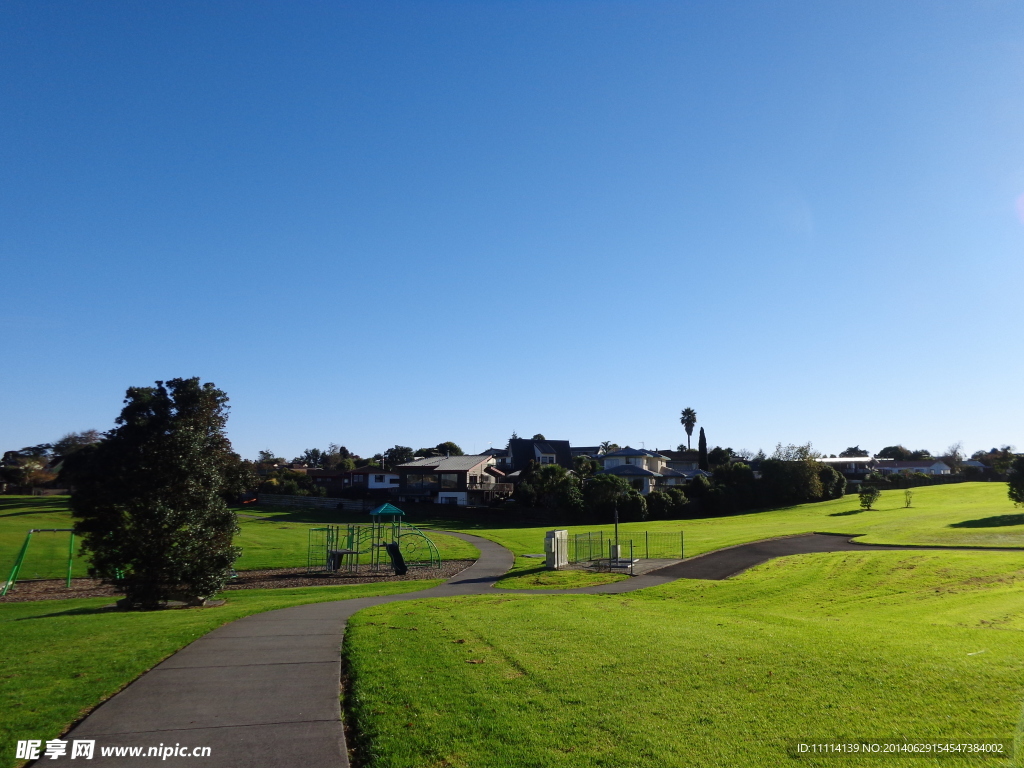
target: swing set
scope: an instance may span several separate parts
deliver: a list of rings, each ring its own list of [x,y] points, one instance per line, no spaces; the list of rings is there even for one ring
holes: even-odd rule
[[[66,580],[66,586],[69,590],[71,586],[73,564],[75,535],[73,529],[30,529],[20,550],[9,576],[0,593],[0,597],[6,596],[18,579],[28,553],[33,534],[44,533],[70,533],[67,557]],[[45,575],[36,574],[33,578],[46,578]]]

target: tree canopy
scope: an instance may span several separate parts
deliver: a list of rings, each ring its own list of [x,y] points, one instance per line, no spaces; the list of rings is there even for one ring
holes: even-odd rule
[[[1009,466],[1008,471],[1008,495],[1010,500],[1014,502],[1015,506],[1024,506],[1024,456],[1017,456]]]
[[[926,449],[920,449],[912,451],[901,445],[886,446],[876,454],[875,458],[891,459],[904,461],[907,460],[920,460],[933,458],[931,452]]]
[[[133,387],[127,390],[124,408],[104,441],[69,456],[76,489],[71,498],[76,533],[82,536],[82,549],[90,555],[90,574],[114,582],[129,603],[152,607],[172,597],[200,604],[222,588],[240,551],[231,542],[238,530],[234,513],[228,508],[225,498],[244,490],[246,471],[225,434],[229,398],[211,383],[201,384],[198,377],[157,382],[155,387]]]
[[[847,448],[838,454],[840,458],[867,457],[870,455],[868,451],[860,448],[858,444]]]
[[[396,445],[382,453],[383,466],[390,469],[398,465],[412,461],[416,455],[423,455],[421,454],[415,454],[411,448],[406,446]]]

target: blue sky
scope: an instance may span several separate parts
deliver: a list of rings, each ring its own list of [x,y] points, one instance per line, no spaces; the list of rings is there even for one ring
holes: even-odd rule
[[[1024,6],[1013,2],[631,2],[219,2],[5,2],[0,8],[0,320],[6,332],[0,375],[0,449],[50,441],[71,430],[111,427],[126,387],[186,375],[214,382],[231,397],[230,437],[245,457],[266,446],[285,456],[334,441],[366,456],[398,443],[416,448],[452,439],[468,451],[503,444],[512,431],[574,441],[673,447],[684,439],[678,411],[694,407],[711,443],[751,449],[807,440],[830,454],[856,442],[874,451],[895,442],[938,451],[960,439],[968,450],[1024,441],[1021,285],[1024,278]]]

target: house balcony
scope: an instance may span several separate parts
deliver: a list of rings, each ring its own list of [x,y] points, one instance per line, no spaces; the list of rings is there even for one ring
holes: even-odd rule
[[[466,488],[470,491],[487,491],[500,494],[511,494],[515,486],[511,483],[467,483]]]

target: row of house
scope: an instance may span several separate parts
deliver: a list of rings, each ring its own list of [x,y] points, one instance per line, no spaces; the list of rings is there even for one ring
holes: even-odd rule
[[[387,470],[374,465],[346,471],[307,469],[306,474],[332,494],[338,491],[384,497],[394,497],[400,502],[429,502],[460,505],[485,505],[510,496],[531,461],[538,466],[557,464],[573,472],[575,458],[583,455],[601,463],[599,472],[620,476],[645,495],[656,489],[683,485],[701,472],[698,466],[698,453],[690,451],[653,451],[628,447],[604,454],[598,446],[571,447],[569,441],[512,439],[506,449],[494,449],[482,454],[418,458]]]
[[[609,474],[621,477],[645,495],[655,490],[684,485],[702,472],[699,468],[699,454],[695,451],[649,450],[628,447],[604,454],[599,446],[572,446],[569,441],[520,439],[510,440],[507,448],[490,450],[482,454],[418,458],[390,469],[370,465],[347,471],[312,469],[302,470],[332,495],[339,493],[394,498],[401,502],[429,502],[470,506],[485,505],[510,496],[529,465],[541,466],[557,464],[572,472],[576,457],[585,456],[600,462],[599,474]],[[950,475],[952,468],[939,459],[901,461],[866,457],[819,458],[837,469],[853,484],[858,484],[873,472],[885,475],[919,473],[929,475]]]
[[[844,475],[851,484],[859,484],[869,475],[875,473],[884,475],[907,474],[921,474],[933,476],[952,474],[952,468],[942,460],[936,459],[912,460],[897,460],[866,457],[842,457],[838,458],[818,458],[819,462],[828,464]]]

